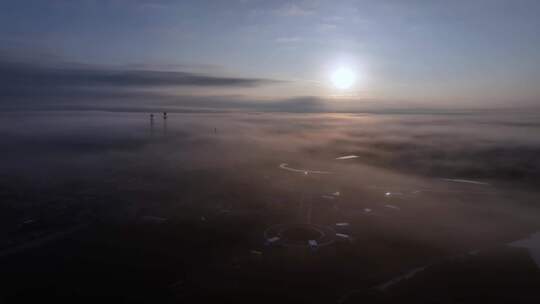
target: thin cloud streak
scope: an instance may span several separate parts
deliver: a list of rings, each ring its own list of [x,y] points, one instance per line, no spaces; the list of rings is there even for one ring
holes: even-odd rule
[[[136,87],[140,88],[193,86],[198,87],[253,87],[283,82],[277,80],[257,78],[225,77],[178,71],[162,71],[126,69],[128,70],[100,68],[90,66],[81,68],[46,66],[42,66],[35,64],[0,62],[0,94],[12,89],[63,87]]]

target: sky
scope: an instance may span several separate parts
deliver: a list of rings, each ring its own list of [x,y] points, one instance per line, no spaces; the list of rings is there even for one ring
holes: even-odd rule
[[[332,104],[413,106],[432,107],[540,107],[540,2],[535,0],[380,1],[376,0],[352,1],[285,1],[235,0],[227,1],[89,0],[71,1],[67,0],[33,1],[0,1],[0,96],[2,104],[20,102],[16,100],[38,96],[55,98],[83,96],[124,95],[133,91],[186,98],[196,107],[197,100],[275,102],[277,108],[291,100],[296,104],[314,100]],[[354,73],[355,83],[345,90],[332,86],[331,75],[342,67]]]

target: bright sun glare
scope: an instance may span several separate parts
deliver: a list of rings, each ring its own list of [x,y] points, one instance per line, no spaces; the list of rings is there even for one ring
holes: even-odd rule
[[[333,72],[331,76],[331,81],[334,86],[339,89],[349,89],[354,83],[356,79],[354,72],[352,70],[345,68],[339,68]]]

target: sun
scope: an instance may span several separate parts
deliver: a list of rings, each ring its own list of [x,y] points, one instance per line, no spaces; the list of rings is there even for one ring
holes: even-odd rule
[[[350,69],[342,67],[337,69],[332,73],[330,78],[333,85],[338,89],[345,90],[345,89],[349,89],[355,83],[356,77],[355,73]]]

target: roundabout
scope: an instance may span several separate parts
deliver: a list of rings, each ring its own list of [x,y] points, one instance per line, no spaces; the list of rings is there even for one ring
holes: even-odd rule
[[[272,226],[265,230],[264,235],[267,245],[275,246],[294,247],[306,247],[313,248],[330,245],[334,242],[336,233],[333,229],[329,227],[306,223],[294,223],[290,224],[280,224]]]

